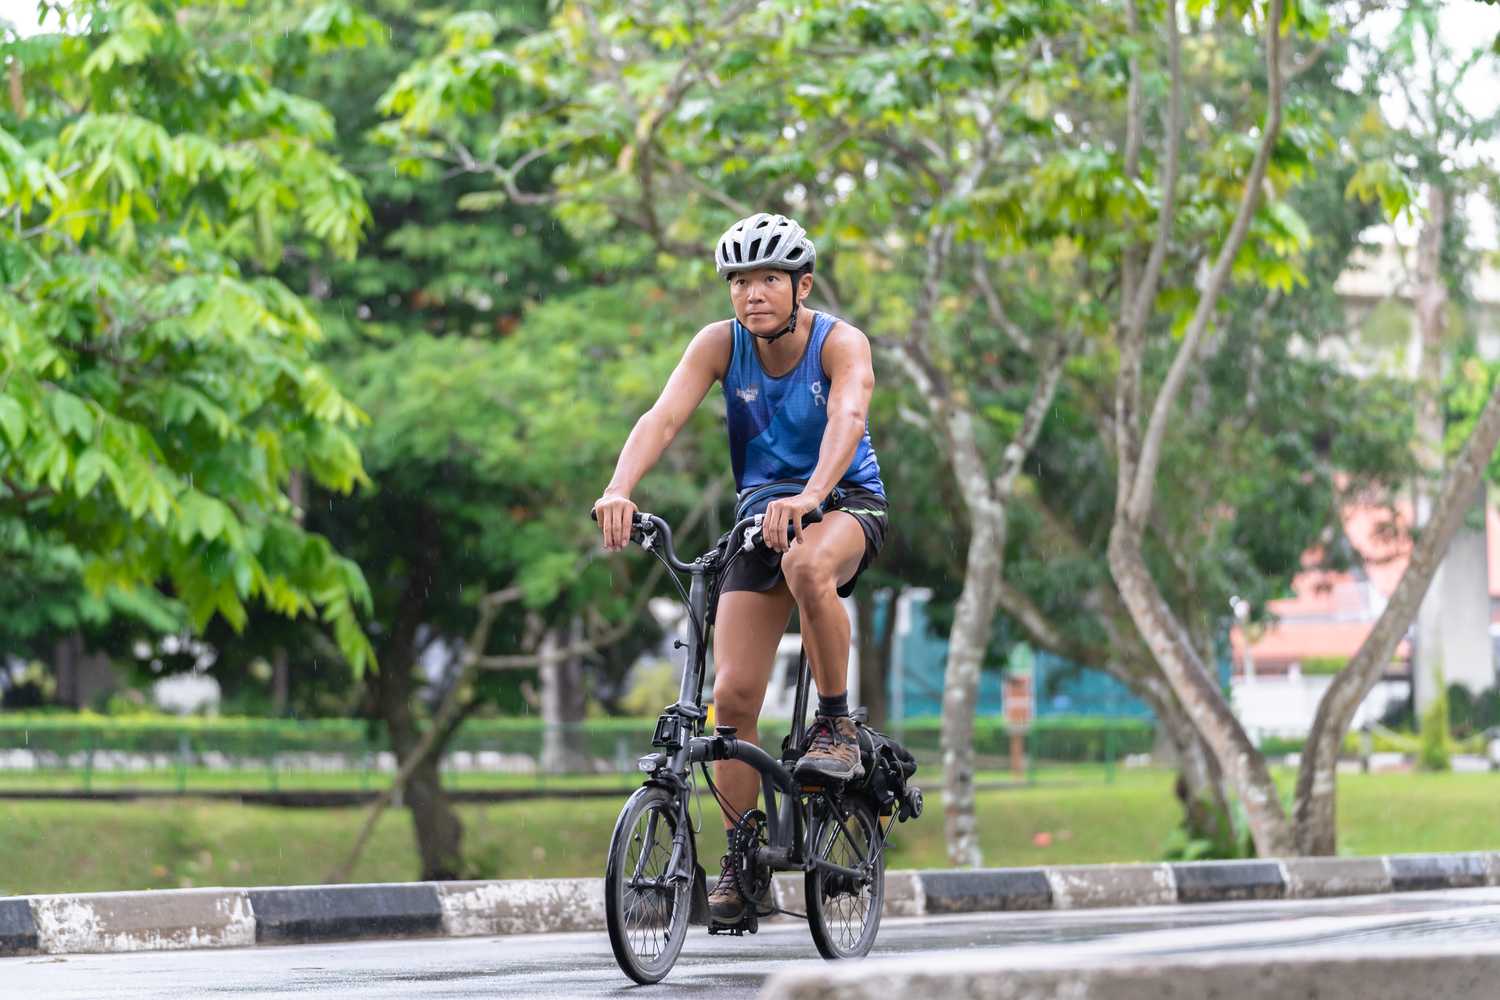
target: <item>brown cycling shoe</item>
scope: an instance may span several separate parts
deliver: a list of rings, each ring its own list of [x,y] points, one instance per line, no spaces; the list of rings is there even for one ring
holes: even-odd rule
[[[741,892],[734,863],[728,854],[721,859],[722,871],[716,884],[708,896],[709,909],[711,918],[715,923],[726,924],[736,924],[743,918],[746,908],[746,902]]]
[[[796,779],[812,782],[845,782],[858,779],[864,776],[855,723],[848,715],[832,716],[817,715],[808,733],[809,739],[808,749],[797,762],[794,772]]]

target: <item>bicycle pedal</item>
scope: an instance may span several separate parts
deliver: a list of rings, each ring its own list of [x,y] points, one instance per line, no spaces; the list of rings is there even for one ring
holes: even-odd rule
[[[718,935],[725,934],[738,937],[747,933],[754,934],[758,932],[758,921],[753,912],[748,912],[737,923],[729,924],[710,922],[708,929],[709,935]]]

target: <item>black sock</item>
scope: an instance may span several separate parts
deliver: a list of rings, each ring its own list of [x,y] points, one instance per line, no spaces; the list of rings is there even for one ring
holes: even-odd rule
[[[817,713],[824,716],[849,716],[848,696],[847,690],[834,697],[829,697],[819,694],[819,703]]]

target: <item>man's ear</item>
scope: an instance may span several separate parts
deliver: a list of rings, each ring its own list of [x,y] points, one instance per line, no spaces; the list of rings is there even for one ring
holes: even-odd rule
[[[810,273],[801,276],[798,283],[797,290],[797,300],[799,303],[806,299],[813,287],[814,276]]]

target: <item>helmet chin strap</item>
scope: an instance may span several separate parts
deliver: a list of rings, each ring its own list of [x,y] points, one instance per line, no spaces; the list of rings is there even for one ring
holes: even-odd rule
[[[769,344],[794,331],[796,327],[800,305],[796,300],[794,294],[794,302],[787,325],[776,333],[769,335],[757,334],[747,330],[755,337]]]

